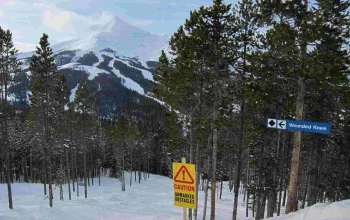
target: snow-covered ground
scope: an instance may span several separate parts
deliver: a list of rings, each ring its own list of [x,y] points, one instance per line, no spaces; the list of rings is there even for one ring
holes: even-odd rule
[[[68,200],[67,186],[64,187],[64,201],[59,201],[59,188],[54,189],[54,195],[53,208],[48,208],[48,201],[43,194],[43,185],[37,184],[16,183],[12,185],[13,190],[14,210],[9,210],[7,203],[7,192],[5,184],[0,184],[0,220],[14,219],[23,220],[35,219],[58,220],[82,219],[87,220],[108,219],[121,220],[125,219],[140,220],[182,220],[182,208],[173,206],[173,195],[172,180],[165,177],[154,175],[150,175],[150,179],[142,180],[141,184],[135,183],[134,178],[131,188],[129,185],[129,174],[126,173],[127,184],[125,193],[121,191],[121,182],[115,179],[106,177],[101,177],[101,186],[98,186],[98,179],[93,180],[95,185],[88,188],[88,199],[84,199],[83,191],[83,187],[80,187],[80,195],[79,199],[74,192],[71,201]],[[318,204],[314,206],[286,216],[271,218],[269,219],[288,220],[341,220],[350,219],[350,200],[329,204]],[[232,219],[232,204],[233,193],[229,192],[227,183],[224,183],[223,198],[217,200],[216,211],[216,219],[221,220]],[[254,219],[251,217],[245,218],[245,208],[240,194],[239,202],[238,219]],[[199,194],[199,219],[202,219],[204,195],[201,191]],[[210,200],[207,214],[209,218],[210,212]]]
[[[268,219],[275,220],[350,220],[350,200],[345,200],[343,201],[331,203],[320,203],[304,209],[298,211],[294,213],[290,213],[290,214],[278,217],[270,218]]]

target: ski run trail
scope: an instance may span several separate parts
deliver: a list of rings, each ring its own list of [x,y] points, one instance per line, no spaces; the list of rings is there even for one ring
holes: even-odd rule
[[[48,199],[44,196],[42,184],[17,183],[12,184],[14,207],[13,211],[8,209],[7,190],[6,184],[0,184],[0,220],[32,220],[36,219],[51,220],[126,220],[182,220],[182,208],[173,206],[173,184],[172,179],[165,177],[151,174],[149,179],[145,180],[143,179],[140,184],[132,176],[132,186],[130,187],[130,177],[128,172],[125,173],[126,185],[126,191],[121,192],[121,182],[115,178],[101,177],[101,186],[98,186],[98,178],[95,178],[93,186],[88,187],[88,198],[84,199],[84,187],[79,185],[80,197],[77,197],[76,192],[72,192],[72,200],[68,200],[68,187],[64,184],[64,201],[59,201],[59,187],[55,188],[54,193],[53,208],[49,208]],[[350,220],[350,200],[345,200],[340,202],[319,204],[301,210],[295,213],[284,215],[285,207],[281,208],[282,215],[279,217],[267,218],[273,220]],[[233,192],[229,192],[228,182],[224,182],[222,199],[217,199],[216,208],[216,220],[227,220],[232,219],[233,197]],[[245,217],[245,203],[243,203],[243,195],[240,193],[237,220],[252,220],[251,211],[249,217]],[[204,192],[199,191],[199,208],[198,219],[202,220],[203,214]],[[209,190],[207,214],[207,219],[209,219],[210,211],[210,192]]]

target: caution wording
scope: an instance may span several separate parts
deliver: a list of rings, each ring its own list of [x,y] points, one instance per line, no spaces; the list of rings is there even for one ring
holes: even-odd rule
[[[195,207],[196,209],[196,188],[195,169],[195,165],[193,164],[177,163],[173,163],[173,174],[174,196],[174,205],[177,206],[194,209]]]

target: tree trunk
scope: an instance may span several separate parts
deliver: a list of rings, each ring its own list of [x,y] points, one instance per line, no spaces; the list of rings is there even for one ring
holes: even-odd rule
[[[285,152],[284,154],[285,142],[285,133],[284,131],[282,144],[281,157],[282,155],[280,162],[280,172],[279,189],[278,203],[277,212],[277,216],[281,215],[280,214],[281,200],[282,193],[282,189],[284,176],[284,171],[283,166],[284,168],[283,161],[284,163],[284,158]]]
[[[308,192],[309,182],[309,170],[311,162],[311,158],[309,158],[310,162],[309,160],[308,166],[306,172],[306,181],[303,194],[302,201],[301,209],[304,209],[306,201],[306,197]]]
[[[256,202],[257,200],[256,209],[256,213],[255,220],[260,220],[260,216],[259,212],[260,214],[261,202],[261,198],[262,196],[261,189],[258,189],[257,191]],[[255,198],[254,201],[255,203]],[[253,215],[254,217],[254,214]]]
[[[216,182],[216,165],[218,141],[218,131],[215,124],[215,126],[213,130],[213,143],[212,170],[211,190],[211,211],[210,220],[215,220],[215,204]],[[216,121],[217,117],[217,113],[215,113],[214,116],[214,122]],[[216,112],[216,109],[213,111]]]
[[[88,160],[89,162],[89,165],[87,164],[87,173],[88,187],[90,187],[90,183],[91,171],[91,167],[90,160],[89,160],[88,159],[89,155],[88,157],[88,153],[87,152],[86,158],[87,162],[86,163],[88,163]]]
[[[190,162],[188,163],[193,164],[193,147],[194,143],[193,132],[193,125],[192,121],[193,119],[191,116],[190,121],[191,121],[190,124],[191,122],[190,129]],[[189,209],[188,216],[188,220],[192,220],[192,209]]]
[[[141,172],[142,160],[139,160],[139,168],[138,173],[139,185],[141,181]]]
[[[6,179],[5,181],[6,177],[5,178],[6,175],[5,174],[3,161],[2,160],[0,164],[1,168],[0,166],[1,169],[0,174],[0,182],[1,184],[5,183]]]
[[[276,199],[275,195],[275,191],[274,189],[270,189],[269,191],[268,189],[268,198],[267,213],[267,217],[273,217],[273,215],[275,207],[275,203]]]
[[[282,202],[282,206],[285,206],[286,199],[287,189],[287,177],[286,179],[284,189],[283,199]]]
[[[52,173],[51,156],[51,150],[49,146],[47,145],[48,147],[47,152],[48,150],[48,155],[47,159],[48,165],[48,176],[49,192],[49,204],[51,208],[53,205],[53,197],[52,180]]]
[[[75,171],[76,185],[77,193],[77,197],[79,197],[79,178],[77,164],[77,150],[76,148],[74,152],[75,162]]]
[[[204,202],[203,215],[203,220],[207,219],[206,218],[207,204],[208,197],[209,183],[210,169],[211,168],[210,159],[211,159],[210,154],[212,139],[212,132],[211,132],[208,138],[208,148],[207,169],[207,179],[205,185],[205,190],[204,188],[205,194]],[[213,130],[211,127],[211,131]]]
[[[261,204],[261,205],[259,209],[259,217],[260,219],[264,219],[265,210],[266,202],[266,191],[264,190],[263,189],[261,198],[262,200],[260,204]]]
[[[246,202],[246,217],[248,217],[249,211],[249,201],[250,191],[248,188],[246,191],[246,197],[247,195]]]
[[[149,158],[147,158],[147,168],[148,180],[150,176],[149,163]]]
[[[92,187],[94,184],[94,173],[93,158],[92,154],[93,154],[92,152],[90,155],[90,171],[91,181]]]
[[[6,171],[7,187],[8,195],[9,209],[13,209],[12,191],[11,186],[11,180],[10,163],[10,152],[8,143],[7,140],[5,146],[7,150],[6,151],[6,167],[7,167]],[[7,120],[5,120],[6,125],[7,124]]]
[[[32,148],[31,146],[30,153],[30,175],[31,183],[34,183],[34,177],[33,162]]]
[[[209,179],[207,179],[205,183],[205,190],[204,188],[205,194],[204,202],[203,215],[203,220],[207,219],[206,218],[207,204],[208,197],[209,183]]]
[[[63,186],[63,181],[62,179],[58,181],[60,182],[59,186],[60,184],[60,200],[63,200],[63,191],[62,184]],[[63,166],[63,161],[62,163],[63,158],[61,154],[60,157],[60,170],[62,175],[64,173]]]
[[[232,220],[236,220],[237,219],[238,199],[238,193],[240,184],[241,164],[241,159],[243,144],[243,139],[244,119],[244,98],[242,93],[241,103],[240,106],[241,107],[240,112],[240,124],[239,143],[237,159],[237,166],[236,179],[234,189],[234,204],[233,209]]]
[[[84,171],[84,190],[85,200],[87,197],[87,158],[86,145],[84,145],[84,153],[83,157]],[[84,138],[85,140],[85,137]]]
[[[286,214],[293,212],[294,208],[294,205],[297,198],[297,188],[298,182],[300,153],[301,139],[301,133],[300,131],[296,131],[294,135],[294,142],[292,159],[291,166],[290,177],[288,193],[288,199],[286,209]],[[305,84],[304,79],[303,77],[299,77],[298,82],[298,93],[296,111],[296,120],[302,120],[303,118],[304,97],[305,89]]]
[[[221,179],[220,193],[220,195],[219,199],[223,198],[222,197],[223,183],[223,179]]]
[[[10,163],[11,177],[11,183],[14,183],[14,179],[16,175],[15,172],[15,168],[13,163],[14,162]],[[10,161],[14,161],[13,160],[13,157],[12,160],[11,159],[10,157]]]
[[[71,195],[70,180],[70,170],[69,163],[68,150],[66,147],[65,150],[66,161],[67,177],[68,190],[69,194],[69,200],[71,200]],[[73,185],[74,187],[74,182]]]
[[[130,165],[131,163],[130,174],[130,186],[132,186],[132,176],[133,166],[133,162],[132,149],[131,151],[130,155],[131,153],[130,159],[131,157],[131,162]]]
[[[2,92],[4,96],[2,100],[4,100],[3,103],[3,118],[4,116],[3,124],[4,122],[3,134],[4,146],[6,150],[6,169],[7,183],[8,199],[9,205],[9,209],[13,209],[13,202],[12,195],[11,182],[10,178],[11,174],[10,169],[11,171],[10,164],[10,147],[8,139],[8,117],[7,98],[7,92],[8,94],[7,88],[7,86],[8,80],[6,75],[4,75],[8,73],[6,72],[2,74],[3,78],[4,88],[4,93]]]
[[[254,217],[255,210],[256,204],[256,191],[254,191],[253,194],[253,200],[252,204],[253,202],[252,207],[252,217]]]
[[[322,151],[321,146],[318,145],[319,142],[317,138],[316,140],[316,146],[320,146],[316,148],[316,166],[315,164],[316,172],[315,177],[312,185],[311,186],[311,193],[310,191],[311,197],[310,204],[307,205],[310,206],[316,204],[317,200],[318,190],[319,181],[321,165]]]
[[[100,181],[101,171],[101,167],[99,167],[99,187],[101,182]]]
[[[75,191],[75,183],[76,179],[75,170],[74,155],[71,149],[70,150],[71,157],[72,169],[72,182],[73,180],[72,185],[72,189],[74,193]]]
[[[124,168],[125,163],[124,158],[125,160],[124,155],[124,151],[123,149],[123,153],[122,166],[122,176],[121,174],[122,180],[122,191],[125,191],[125,178],[124,174],[125,166]]]
[[[200,150],[199,143],[197,143],[196,148],[196,156],[195,160],[196,170],[196,208],[194,210],[194,220],[197,220],[198,210],[198,194],[200,179],[200,155],[199,148]]]

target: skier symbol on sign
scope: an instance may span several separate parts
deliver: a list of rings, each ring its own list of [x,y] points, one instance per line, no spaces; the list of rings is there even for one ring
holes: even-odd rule
[[[174,181],[177,182],[183,183],[192,184],[194,183],[194,179],[193,178],[187,169],[186,166],[181,166],[181,167],[175,176]]]

